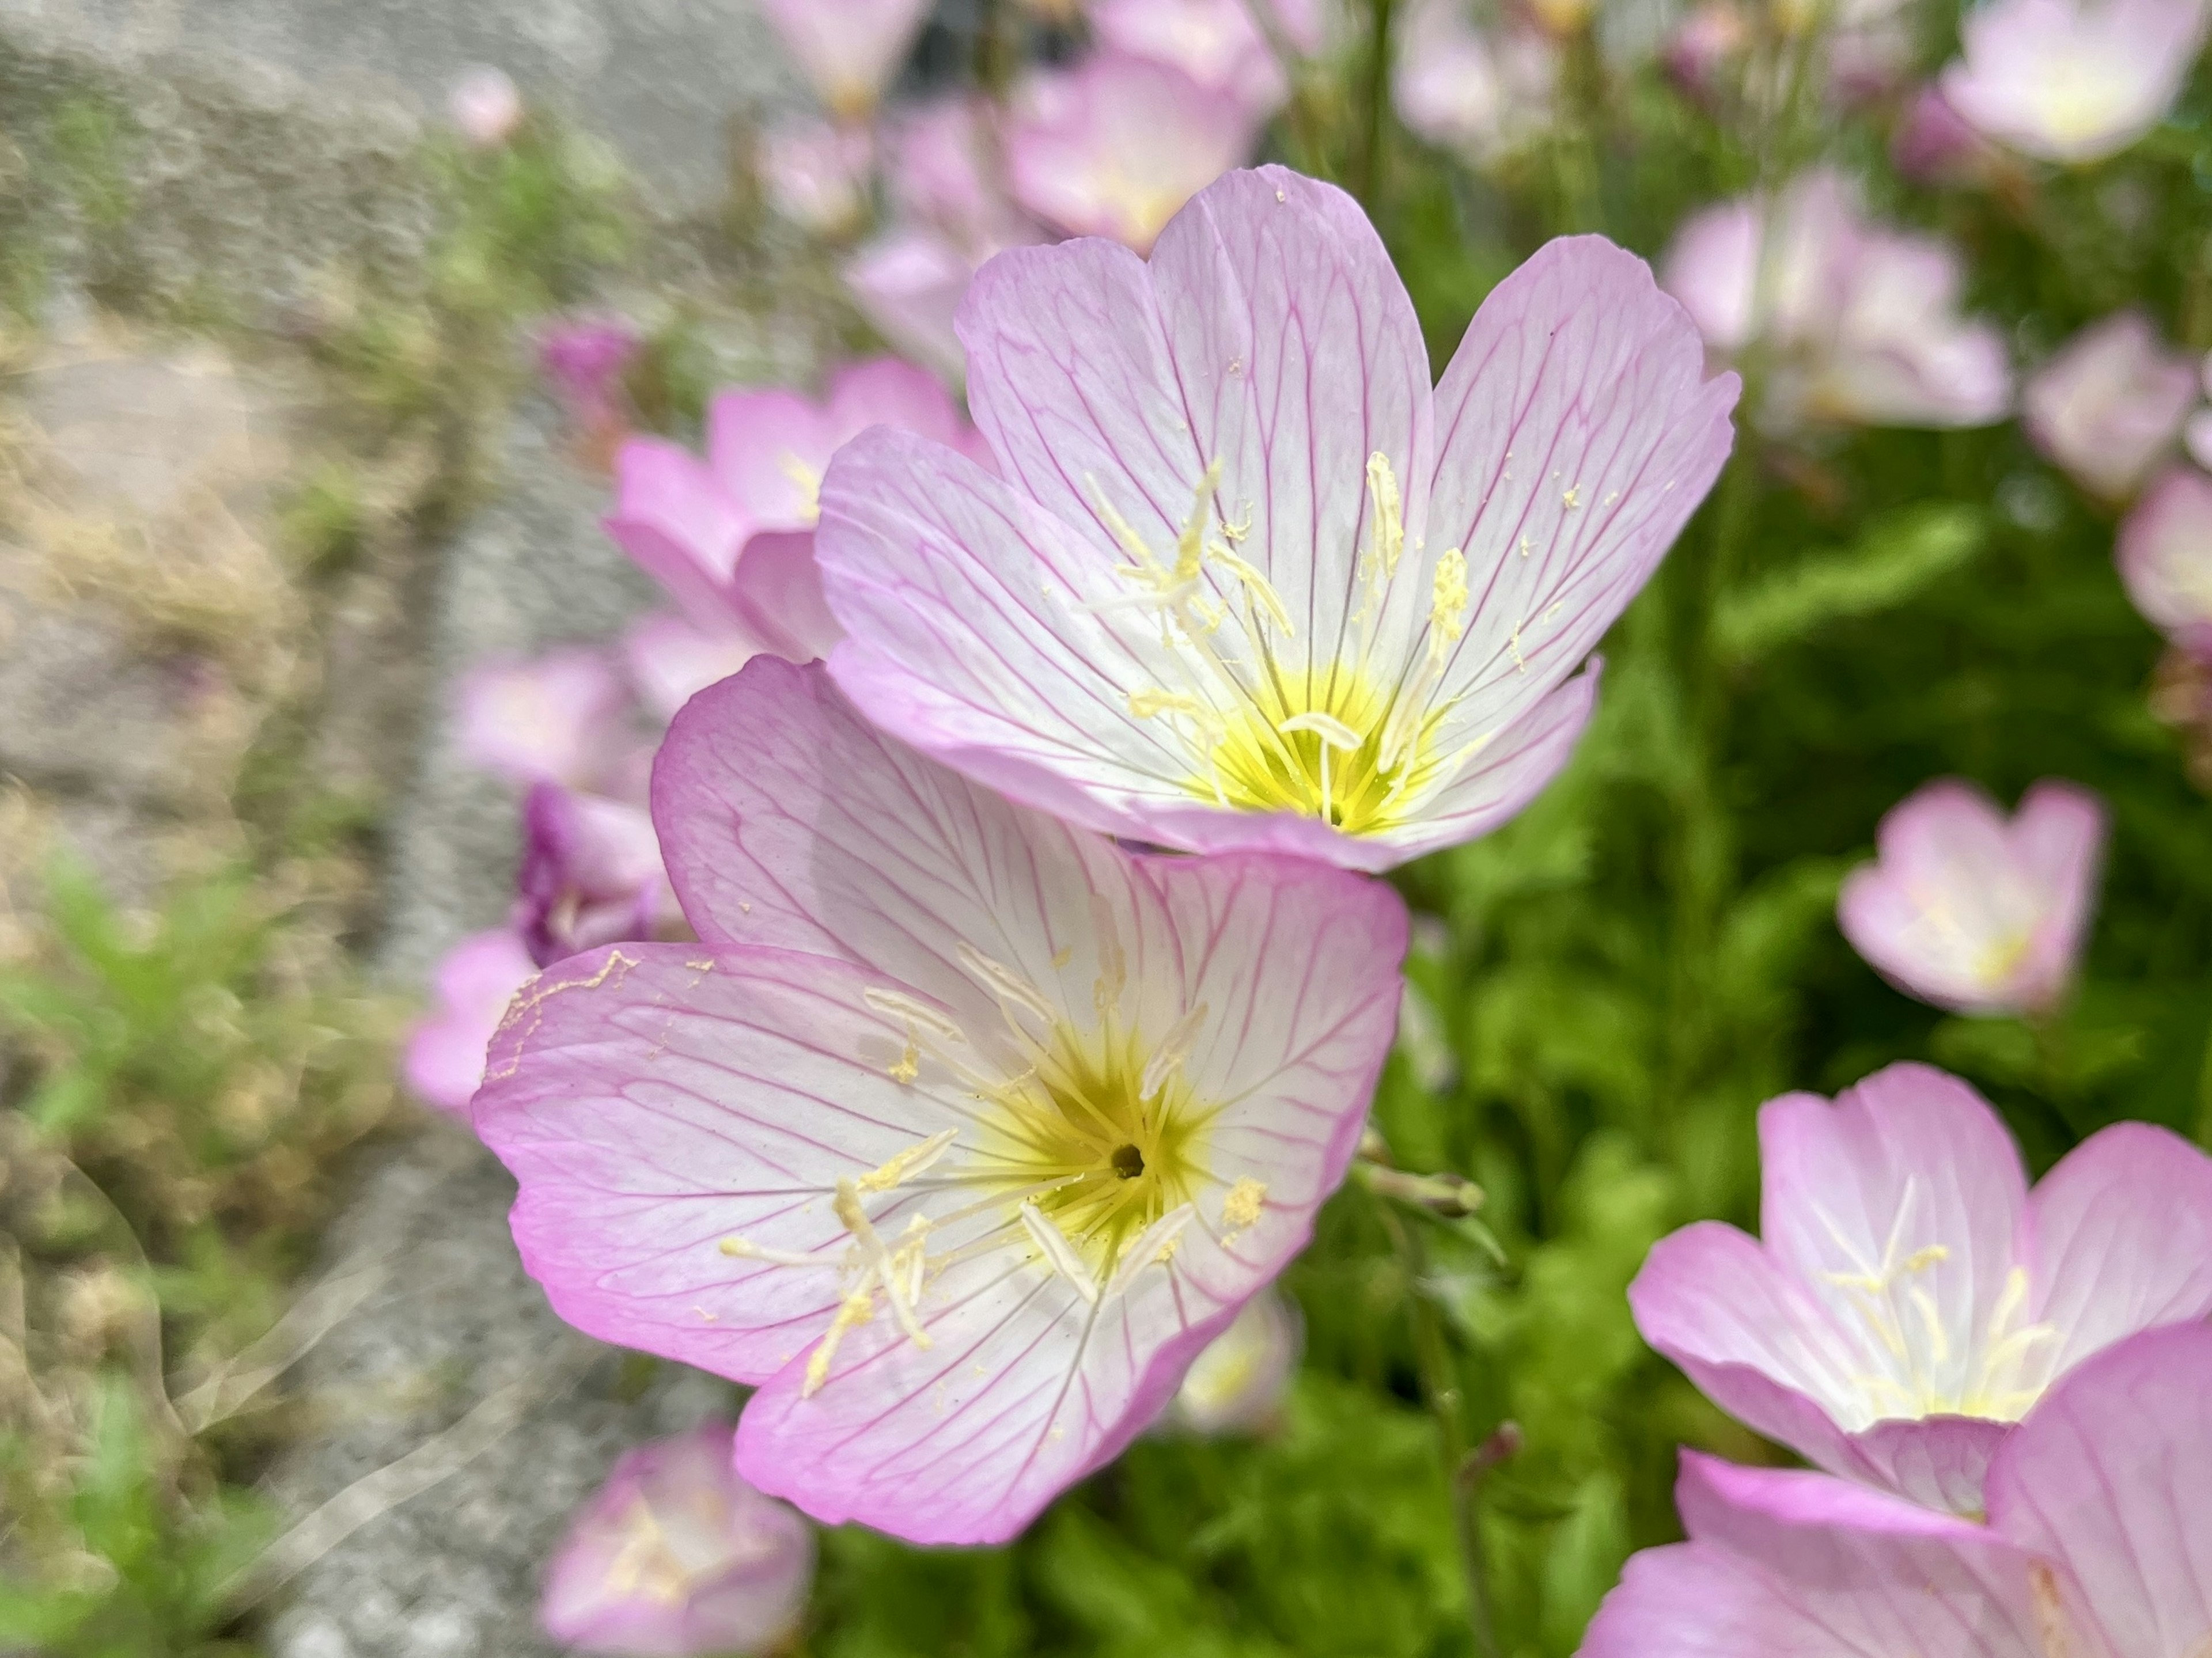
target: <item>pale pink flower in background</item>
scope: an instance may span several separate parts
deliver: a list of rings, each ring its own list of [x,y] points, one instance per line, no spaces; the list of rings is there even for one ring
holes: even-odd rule
[[[1813,1094],[1789,1094],[1760,1108],[1761,1239],[1717,1221],[1700,1221],[1658,1242],[1628,1293],[1639,1330],[1723,1410],[1830,1472],[1959,1514],[1979,1513],[1988,1460],[2053,1383],[2092,1355],[2142,1329],[2212,1314],[2212,1159],[2170,1131],[2143,1123],[2117,1123],[2084,1140],[2030,1191],[2018,1151],[1999,1116],[1963,1081],[1920,1065],[1887,1067],[1830,1102]]]
[[[1639,260],[1595,237],[1555,241],[1492,293],[1434,392],[1424,340],[1404,288],[1364,215],[1340,191],[1273,167],[1232,174],[1203,193],[1167,228],[1150,264],[1101,240],[1003,254],[980,276],[962,314],[972,404],[1005,481],[937,445],[879,429],[842,450],[826,479],[817,549],[830,608],[845,629],[830,671],[872,720],[981,782],[1091,828],[1189,851],[1260,847],[1377,869],[1482,833],[1513,815],[1565,762],[1593,706],[1595,676],[1573,676],[1699,502],[1729,452],[1735,378],[1704,380],[1696,332]]]
[[[1124,54],[1176,66],[1210,91],[1230,96],[1263,117],[1282,106],[1291,87],[1280,61],[1254,16],[1252,0],[1093,0],[1088,10],[1094,34],[1104,46]],[[1324,21],[1318,0],[1262,0],[1270,4],[1285,48],[1309,56],[1322,48]]]
[[[505,143],[519,128],[526,113],[522,98],[514,82],[506,73],[491,66],[477,66],[465,71],[453,84],[448,93],[447,113],[453,125],[469,143],[480,149],[495,149]]]
[[[929,13],[929,0],[759,0],[760,7],[794,62],[835,115],[850,121],[869,115],[903,64]]]
[[[874,138],[867,126],[805,119],[777,125],[764,136],[760,163],[761,178],[771,204],[787,220],[819,234],[837,235],[854,228],[865,218],[874,164]]]
[[[2111,501],[2134,495],[2161,457],[2170,451],[2199,392],[2197,360],[2166,348],[2146,315],[2129,309],[2085,327],[2027,380],[2022,398],[2024,428],[2037,448],[2091,493]]]
[[[488,1043],[517,992],[538,974],[538,965],[514,930],[501,928],[471,935],[453,946],[439,963],[433,980],[435,1009],[415,1023],[406,1041],[401,1071],[409,1087],[421,1101],[463,1117],[483,1076]]]
[[[623,646],[631,685],[645,709],[664,726],[693,694],[738,671],[763,647],[749,632],[732,627],[702,628],[683,616],[657,611],[638,619],[624,632]]]
[[[663,866],[654,826],[646,810],[622,799],[539,782],[528,795],[523,814],[524,845],[512,924],[540,967],[583,950],[617,941],[684,937],[683,920]]]
[[[843,367],[832,374],[826,396],[817,402],[789,389],[732,390],[717,394],[708,410],[705,458],[661,438],[633,438],[617,457],[618,497],[605,526],[615,540],[675,598],[695,626],[799,661],[825,652],[836,632],[823,604],[811,550],[822,478],[831,457],[850,437],[882,423],[981,455],[981,443],[937,377],[897,359],[882,358]]]
[[[1676,1497],[1689,1540],[1636,1555],[1589,1625],[1581,1658],[1872,1658],[1905,1653],[1921,1658],[2197,1658],[2212,1631],[2212,1328],[2192,1324],[2138,1334],[2088,1361],[2058,1385],[1996,1452],[1989,1471],[1986,1523],[1933,1512],[1812,1472],[1741,1467],[1685,1451]]]
[[[647,1658],[712,1658],[767,1652],[793,1632],[804,1612],[814,1574],[815,1546],[811,1527],[793,1509],[749,1486],[732,1467],[732,1428],[726,1422],[708,1422],[692,1432],[633,1448],[621,1457],[599,1490],[577,1511],[547,1570],[539,1618],[547,1635],[580,1651]]]
[[[757,1386],[736,1437],[738,1472],[828,1524],[855,1520],[921,1543],[990,1543],[1014,1535],[1062,1488],[1112,1458],[1168,1404],[1195,1357],[1308,1241],[1316,1210],[1345,1175],[1395,1022],[1407,916],[1389,887],[1321,865],[1257,853],[1198,859],[1134,854],[966,781],[866,724],[822,672],[761,658],[679,714],[657,764],[654,810],[674,883],[702,944],[616,945],[549,972],[495,1037],[475,1127],[520,1181],[512,1225],[525,1261],[563,1318],[587,1332]]]
[[[2074,784],[2047,780],[2029,787],[2011,819],[1985,792],[1961,780],[1944,779],[1925,785],[1886,814],[1876,831],[1877,861],[1854,869],[1844,882],[1838,905],[1838,926],[1862,957],[1904,993],[1951,1011],[1983,1015],[2032,1015],[2049,1011],[2069,989],[2091,924],[2108,823],[2097,797]]]
[[[922,227],[896,227],[860,249],[842,270],[845,285],[868,320],[892,346],[957,384],[964,374],[964,359],[954,327],[957,310],[980,265],[943,233]]]
[[[549,780],[577,786],[592,784],[618,760],[626,743],[629,693],[619,670],[604,652],[586,646],[557,649],[533,659],[492,659],[470,669],[459,680],[454,703],[456,745],[469,762],[524,786]]]
[[[1170,1407],[1170,1420],[1184,1430],[1204,1436],[1248,1434],[1263,1428],[1277,1415],[1297,1362],[1304,1336],[1297,1308],[1272,1287],[1249,1300],[1232,1323],[1200,1353],[1185,1376]]]
[[[2115,558],[2126,592],[2139,612],[2179,647],[2203,658],[2212,658],[2212,479],[2188,466],[2176,466],[2160,477],[2122,522],[2116,542]]]
[[[624,377],[642,346],[635,330],[625,322],[603,319],[570,322],[549,329],[539,340],[540,370],[555,392],[569,420],[598,446],[600,461],[628,423]]]
[[[1542,131],[1551,120],[1558,70],[1558,49],[1534,28],[1517,25],[1488,35],[1476,29],[1461,0],[1416,0],[1397,33],[1391,85],[1394,105],[1408,130],[1434,143],[1483,161],[1510,151]]]
[[[1990,0],[1966,9],[1961,21],[1962,55],[1942,73],[1942,90],[1960,114],[1987,137],[2031,157],[2061,163],[2091,162],[2114,155],[2141,139],[2162,119],[2183,87],[2205,37],[2206,0]]]
[[[1019,88],[1006,137],[1009,177],[1014,198],[1028,211],[1070,235],[1109,237],[1144,253],[1192,195],[1250,158],[1260,131],[1256,116],[1237,101],[1202,87],[1178,68],[1103,51],[1070,69],[1035,71]]]
[[[1951,105],[1938,87],[1930,83],[1912,96],[1892,137],[1891,161],[1903,177],[1923,185],[1956,185],[1982,182],[1990,176],[1997,153]]]
[[[1773,353],[1764,406],[1754,413],[1763,423],[1784,430],[1814,421],[1939,428],[1991,424],[2009,412],[2014,391],[2002,337],[1994,325],[1966,319],[1956,309],[1965,272],[1956,252],[1936,239],[1890,228],[1864,217],[1844,179],[1823,169],[1800,178],[1767,206],[1748,197],[1705,210],[1680,228],[1662,264],[1662,283],[1692,315],[1717,359],[1732,360],[1761,337]],[[1771,264],[1762,283],[1759,266],[1763,242]]]
[[[2201,409],[2189,416],[2183,428],[2184,447],[2200,467],[2212,471],[2212,410]]]
[[[1677,21],[1666,38],[1661,58],[1670,78],[1684,91],[1700,98],[1711,98],[1719,88],[1724,75],[1741,62],[1751,41],[1751,24],[1744,11],[1731,0],[1703,0]]]

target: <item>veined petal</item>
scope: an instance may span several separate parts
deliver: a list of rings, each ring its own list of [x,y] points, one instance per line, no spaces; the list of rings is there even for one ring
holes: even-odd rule
[[[516,1002],[491,1040],[486,1079],[473,1111],[477,1131],[520,1182],[511,1224],[525,1263],[562,1317],[586,1333],[756,1383],[808,1348],[840,1303],[837,1259],[848,1236],[831,1205],[839,1177],[859,1178],[924,1138],[972,1121],[973,1103],[943,1078],[901,1083],[890,1074],[908,1038],[898,1019],[869,1008],[863,993],[885,980],[847,963],[781,951],[625,943],[573,957],[548,971]],[[789,1270],[720,1247],[732,1236],[767,1250],[823,1257],[823,1271]]]
[[[1740,388],[1733,374],[1704,380],[1701,337],[1682,306],[1658,288],[1644,261],[1596,236],[1555,240],[1501,283],[1483,303],[1436,392],[1440,430],[1428,531],[1431,543],[1464,550],[1473,597],[1473,616],[1445,671],[1443,695],[1459,699],[1454,721],[1471,734],[1506,725],[1577,667],[1644,582],[1717,478],[1733,442],[1729,417]]]
[[[2111,1125],[2072,1150],[2036,1187],[2030,1198],[2036,1256],[2037,1319],[2054,1327],[2054,1374],[2138,1330],[2212,1315],[2212,1158],[2174,1133],[2150,1124],[2130,1122]]]
[[[2015,1545],[2061,1563],[2070,1573],[2112,1658],[2193,1658],[2212,1635],[2212,1327],[2191,1323],[2136,1335],[2087,1361],[2056,1386],[1996,1459],[1988,1479],[1990,1527]]]

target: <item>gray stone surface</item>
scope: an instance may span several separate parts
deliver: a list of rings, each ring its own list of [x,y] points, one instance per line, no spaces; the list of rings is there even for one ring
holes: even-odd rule
[[[169,76],[179,63],[255,89],[258,101],[279,104],[310,86],[319,96],[413,120],[440,117],[449,85],[464,69],[480,64],[501,67],[525,89],[611,140],[672,206],[696,209],[717,199],[725,181],[726,122],[733,113],[798,101],[787,72],[752,0],[0,0],[0,29],[136,70]]]
[[[642,1364],[568,1331],[521,1272],[504,1224],[514,1188],[501,1169],[456,1127],[424,1133],[375,1172],[327,1243],[334,1272],[381,1263],[384,1285],[315,1349],[301,1368],[319,1429],[279,1473],[276,1493],[294,1514],[307,1515],[461,1424],[473,1407],[515,1383],[527,1391],[522,1419],[440,1482],[380,1513],[306,1565],[273,1620],[269,1638],[276,1658],[533,1658],[555,1652],[535,1631],[539,1574],[574,1508],[593,1491],[623,1448],[732,1411],[730,1389],[697,1373],[661,1365],[639,1387]]]

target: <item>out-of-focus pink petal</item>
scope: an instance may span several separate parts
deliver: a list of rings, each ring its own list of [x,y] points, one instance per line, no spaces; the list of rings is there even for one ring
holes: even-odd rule
[[[593,1652],[640,1655],[644,1658],[692,1658],[765,1652],[788,1635],[802,1612],[813,1575],[815,1552],[811,1531],[793,1510],[746,1485],[732,1467],[732,1426],[711,1421],[691,1432],[635,1448],[621,1457],[599,1490],[579,1509],[548,1567],[539,1618],[546,1633],[557,1641]]]
[[[456,742],[464,757],[514,782],[586,786],[602,774],[620,744],[628,697],[620,677],[605,654],[594,648],[559,649],[532,660],[483,663],[463,675],[456,695]]]
[[[447,1112],[464,1116],[484,1073],[486,1045],[515,993],[539,970],[520,938],[512,930],[501,928],[472,935],[454,946],[440,962],[434,981],[437,1009],[417,1022],[408,1037],[402,1068],[409,1085],[419,1098]]]
[[[2137,310],[2118,313],[2081,331],[2028,380],[2023,396],[2023,419],[2028,434],[2039,450],[2094,494],[2115,501],[2131,495],[2175,440],[2198,392],[2197,361],[2165,348],[2148,319]]]
[[[1994,152],[1945,98],[1939,86],[1924,85],[1911,100],[1891,141],[1892,162],[1904,177],[1923,185],[1960,184],[1980,180],[1988,173]]]
[[[953,448],[987,470],[995,470],[995,462],[981,434],[965,419],[941,379],[896,357],[880,357],[844,366],[831,374],[825,400],[834,449],[872,425],[890,425]],[[821,457],[825,468],[830,454]]]
[[[2054,1370],[2062,1372],[2110,1345],[2142,1329],[2212,1316],[2212,1158],[2169,1130],[2130,1121],[2108,1126],[2076,1147],[2038,1184],[2031,1198],[2037,1256],[2035,1318],[2054,1329]]]
[[[2018,1013],[2047,1009],[2063,996],[2078,963],[2093,908],[2105,825],[2103,811],[2084,790],[2052,781],[2037,785],[2024,799],[2021,814],[2010,822],[1983,792],[1954,779],[1926,785],[1886,816],[1877,832],[1878,862],[1853,871],[1844,884],[1838,908],[1838,924],[1858,953],[1903,991],[1937,1005],[1972,1013]]]
[[[632,438],[623,444],[617,458],[617,501],[604,525],[610,536],[702,626],[711,626],[727,615],[721,595],[740,550],[755,525],[705,465],[681,446],[656,438]]]
[[[1539,30],[1522,23],[1486,33],[1475,29],[1466,9],[1455,0],[1416,0],[1397,28],[1391,85],[1394,105],[1409,130],[1432,143],[1482,162],[1514,149],[1540,134],[1553,117],[1559,54]]]
[[[1231,1324],[1194,1360],[1176,1394],[1169,1418],[1192,1432],[1209,1436],[1251,1432],[1264,1427],[1278,1411],[1298,1358],[1304,1332],[1297,1309],[1272,1288],[1249,1300]]]
[[[1659,289],[1644,262],[1596,236],[1553,240],[1492,291],[1475,317],[1437,390],[1438,438],[1427,537],[1464,550],[1474,598],[1470,620],[1443,668],[1443,691],[1455,704],[1439,741],[1448,747],[1504,732],[1580,665],[1644,583],[1724,465],[1734,437],[1729,418],[1741,387],[1733,374],[1705,380],[1698,331],[1680,304]]]
[[[866,127],[808,119],[781,125],[766,133],[759,167],[770,202],[787,220],[818,234],[836,235],[854,228],[864,216],[874,152],[873,137]]]
[[[734,571],[727,598],[746,634],[760,641],[763,648],[790,662],[803,663],[826,656],[842,635],[827,607],[810,531],[787,531],[757,534],[748,544]]]
[[[810,529],[818,515],[818,494],[823,470],[837,445],[833,418],[825,410],[797,392],[782,388],[727,390],[712,398],[707,414],[707,456],[713,475],[742,514],[749,531]]]
[[[1663,287],[1683,306],[1709,343],[1721,353],[1741,351],[1752,339],[1760,227],[1759,212],[1748,203],[1734,202],[1705,209],[1686,222],[1674,239],[1662,264]]]
[[[927,16],[929,0],[759,0],[763,10],[791,56],[834,113],[849,120],[869,114],[903,63]]]
[[[525,808],[525,844],[513,921],[540,966],[610,941],[664,937],[677,917],[652,823],[644,811],[622,801],[540,783],[531,793]]]
[[[1103,45],[1125,55],[1172,65],[1209,90],[1231,98],[1262,116],[1279,107],[1289,94],[1288,80],[1243,0],[1090,0],[1089,16],[1093,32]],[[1295,4],[1283,9],[1304,26],[1309,38],[1318,33],[1314,5]],[[1293,19],[1283,18],[1287,30]]]
[[[1999,1455],[1990,1473],[1990,1528],[2017,1546],[2062,1564],[2112,1658],[2186,1658],[2203,1650],[2212,1627],[2212,1327],[2194,1323],[2138,1333],[2080,1366],[2053,1390]]]
[[[2187,466],[2175,466],[2161,475],[2122,523],[2116,543],[2115,559],[2129,597],[2143,616],[2179,646],[2201,654],[2212,654],[2212,478]]]
[[[2201,0],[1995,0],[1967,11],[1961,20],[1962,57],[1946,68],[1942,81],[1943,94],[1961,115],[1986,136],[2029,155],[2064,164],[2098,161],[2128,148],[2156,125],[2178,96],[2205,36],[2206,10]]]
[[[519,128],[526,112],[520,91],[509,76],[494,66],[477,65],[459,75],[448,91],[447,108],[449,118],[468,143],[479,149],[490,149],[504,144]]]
[[[706,632],[682,616],[664,613],[651,614],[633,625],[623,636],[630,677],[647,707],[664,721],[672,719],[694,694],[738,671],[762,647],[736,629]]]
[[[948,239],[932,229],[910,227],[896,228],[863,247],[843,269],[844,281],[871,323],[895,346],[957,381],[964,374],[964,355],[955,331],[955,317],[977,268],[975,262]]]
[[[1194,194],[1249,159],[1257,135],[1254,112],[1237,100],[1208,90],[1179,69],[1109,51],[1094,53],[1072,70],[1040,71],[1021,87],[1006,140],[1012,191],[1024,209],[1072,235],[1110,237],[1143,252]]]

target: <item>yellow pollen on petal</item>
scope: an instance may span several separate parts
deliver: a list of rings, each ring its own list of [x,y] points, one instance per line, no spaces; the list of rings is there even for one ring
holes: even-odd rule
[[[854,1292],[842,1300],[830,1327],[809,1358],[801,1389],[801,1398],[810,1398],[825,1384],[836,1351],[848,1330],[872,1321],[873,1315],[873,1296],[865,1292]]]
[[[911,1084],[918,1078],[921,1054],[917,1045],[910,1036],[904,1045],[898,1059],[886,1068],[887,1074],[894,1080],[903,1084]]]
[[[1440,669],[1452,647],[1464,634],[1470,599],[1466,560],[1462,549],[1451,548],[1439,556],[1432,580],[1432,598],[1430,616],[1430,657],[1432,664]]]
[[[1235,1230],[1247,1230],[1260,1219],[1267,1189],[1265,1183],[1246,1175],[1233,1185],[1224,1201],[1222,1217],[1224,1226]]]
[[[1373,550],[1383,582],[1394,576],[1403,551],[1405,537],[1402,500],[1398,483],[1387,455],[1378,451],[1370,456],[1365,471],[1374,512]]]
[[[820,516],[820,490],[823,477],[793,452],[786,451],[777,458],[778,469],[799,489],[801,496],[801,513],[805,522],[811,525],[818,522]]]

